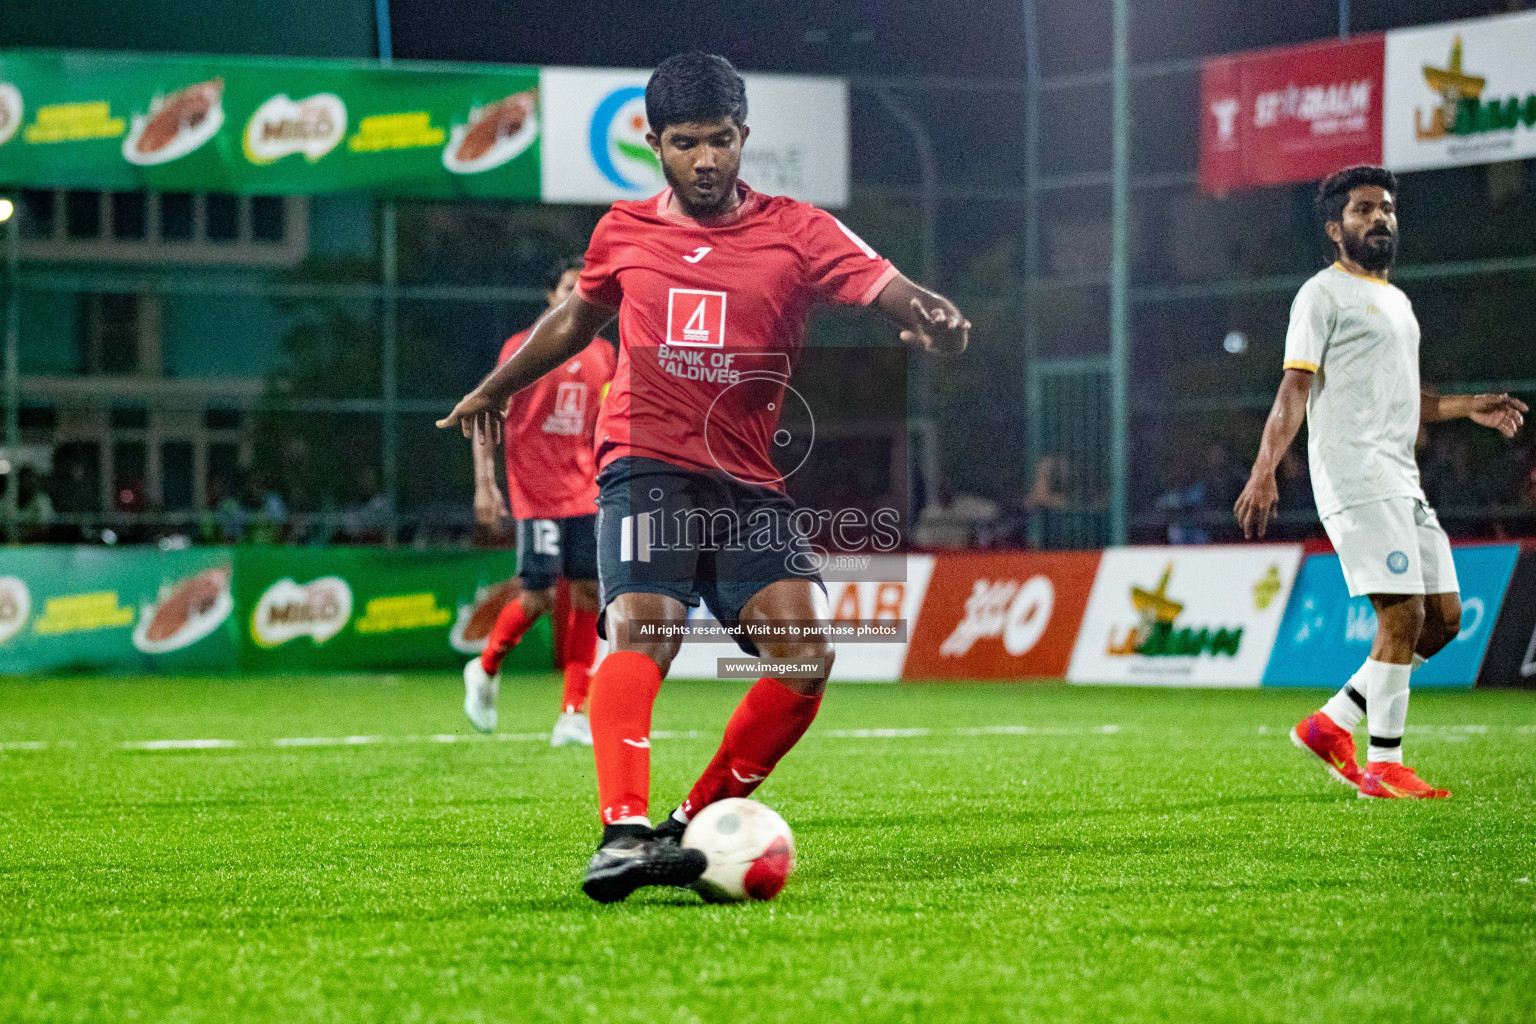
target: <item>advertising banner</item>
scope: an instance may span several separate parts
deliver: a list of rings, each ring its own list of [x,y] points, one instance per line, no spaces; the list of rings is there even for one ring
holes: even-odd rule
[[[911,635],[902,676],[908,679],[1001,679],[1060,678],[1065,676],[1100,561],[1100,552],[939,554]]]
[[[521,592],[514,578],[515,552],[411,552],[361,548],[201,548],[165,552],[152,548],[0,547],[0,673],[77,671],[150,673],[431,668],[453,670],[482,649],[500,609]],[[504,671],[548,671],[554,665],[548,619],[536,624],[508,659]]]
[[[228,548],[162,552],[152,549],[0,547],[0,673],[102,670],[148,672],[221,671],[233,667],[239,646],[231,587],[233,560]]]
[[[1536,688],[1536,547],[1520,552],[1500,610],[1477,681],[1477,686]]]
[[[1387,34],[1385,57],[1385,163],[1394,170],[1402,171],[1522,159],[1536,156],[1536,11],[1399,30]]]
[[[909,638],[934,569],[934,557],[929,555],[874,555],[864,581],[829,581],[826,585],[833,622],[885,622],[905,624],[902,641],[851,641],[835,643],[836,657],[831,678],[835,681],[894,682],[902,678],[902,667],[907,654]],[[669,674],[673,678],[717,679],[718,658],[741,658],[742,650],[733,642],[683,642]],[[690,622],[707,624],[711,617],[702,605],[690,610]]]
[[[643,94],[649,71],[581,68],[544,68],[539,79],[546,135],[543,145],[543,196],[546,202],[601,203],[652,196],[666,187],[658,160],[645,141],[647,126]],[[743,150],[741,179],[762,193],[787,196],[833,209],[847,206],[849,194],[849,138],[847,81],[841,79],[745,74],[751,135]]]
[[[513,580],[516,553],[500,551],[420,552],[357,548],[308,549],[275,547],[240,549],[234,594],[241,613],[241,668],[270,672],[293,669],[356,670],[360,669],[453,668],[481,649],[501,607],[520,592]],[[509,657],[506,670],[548,669],[554,661],[547,617],[535,625]]]
[[[1342,686],[1367,658],[1377,625],[1375,613],[1367,597],[1349,598],[1337,554],[1319,554],[1306,558],[1263,681],[1267,686]],[[1501,608],[1519,550],[1516,544],[1454,547],[1453,555],[1461,588],[1462,608],[1461,631],[1457,638],[1413,675],[1414,688],[1473,686]]]
[[[1302,556],[1301,545],[1118,548],[1104,551],[1068,671],[1069,682],[1163,685],[1256,686],[1261,682]]]
[[[1384,38],[1376,33],[1344,42],[1327,42],[1224,56],[1205,61],[1202,71],[1200,186],[1207,194],[1222,194],[1239,188],[1316,180],[1350,164],[1381,163],[1382,151]]]
[[[438,198],[482,197],[603,204],[652,195],[665,188],[658,161],[645,141],[644,70],[572,69],[398,62],[387,68],[361,62],[12,50],[0,52],[0,184],[35,187],[285,194],[355,191],[387,196]],[[754,188],[831,207],[847,206],[849,183],[848,88],[843,79],[798,76],[746,75],[751,135],[744,152],[742,178]]]
[[[0,51],[0,183],[46,187],[174,190],[260,194],[310,194],[352,190],[396,196],[539,198],[538,69],[489,66],[472,70],[403,64],[388,68],[339,62],[30,51]]]

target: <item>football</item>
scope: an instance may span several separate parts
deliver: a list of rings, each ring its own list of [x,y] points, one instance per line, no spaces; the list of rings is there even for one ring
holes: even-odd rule
[[[789,826],[777,813],[760,802],[742,798],[731,798],[709,805],[689,822],[681,845],[703,851],[709,866],[694,887],[707,901],[718,902],[772,899],[783,889],[794,869],[794,840]]]

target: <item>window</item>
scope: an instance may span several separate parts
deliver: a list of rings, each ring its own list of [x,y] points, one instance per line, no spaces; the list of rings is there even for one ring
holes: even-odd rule
[[[64,513],[97,513],[100,508],[101,447],[96,441],[72,441],[57,445],[54,458],[55,463],[53,497],[58,511]]]
[[[148,429],[148,410],[142,407],[118,407],[111,410],[109,416],[110,426],[115,429]]]
[[[71,239],[91,239],[100,235],[101,193],[87,191],[71,191],[66,194],[66,232]]]
[[[83,331],[82,350],[87,374],[129,374],[137,372],[139,365],[140,297],[134,294],[109,293],[82,296],[81,326]]]
[[[47,406],[29,406],[23,405],[19,410],[19,427],[24,432],[50,432],[55,429],[57,420],[55,409]]]
[[[21,213],[20,230],[22,237],[29,239],[42,239],[53,237],[56,203],[56,193],[52,191],[27,189],[21,192]]]
[[[225,496],[237,497],[239,488],[239,449],[235,443],[215,442],[207,446],[207,468],[208,478],[207,503],[210,508],[215,508]]]
[[[190,193],[166,193],[160,196],[160,234],[162,239],[168,241],[191,241],[194,236],[195,214],[194,196]]]
[[[112,210],[113,236],[119,239],[137,241],[145,239],[147,231],[147,196],[141,192],[119,192],[112,195]]]
[[[210,430],[237,430],[241,427],[242,417],[241,412],[237,410],[211,408],[204,411],[204,426]]]
[[[205,236],[209,241],[224,242],[238,241],[239,235],[239,204],[236,196],[225,194],[210,194],[205,197]]]
[[[285,202],[281,197],[259,196],[251,200],[252,237],[255,241],[276,243],[284,241],[285,227]]]
[[[165,442],[161,448],[161,483],[162,503],[165,509],[172,512],[192,510],[194,504],[194,444],[190,441]]]
[[[113,503],[118,510],[126,512],[147,512],[147,473],[148,465],[146,445],[141,441],[124,441],[113,444],[113,468],[114,472]]]
[[[286,267],[295,265],[307,255],[309,201],[303,197],[281,196],[248,197],[219,193],[60,190],[29,189],[19,192],[21,258],[41,262],[68,261]]]

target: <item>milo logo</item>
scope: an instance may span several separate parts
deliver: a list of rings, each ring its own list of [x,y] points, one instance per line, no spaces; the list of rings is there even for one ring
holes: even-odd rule
[[[301,100],[290,99],[286,94],[275,95],[260,105],[249,120],[243,141],[243,148],[247,159],[256,164],[269,164],[290,155],[302,154],[311,164],[332,151],[345,135],[347,124],[347,109],[340,97],[331,93],[320,93]]]
[[[302,585],[290,578],[279,580],[263,593],[252,613],[250,628],[252,639],[261,647],[275,647],[307,635],[316,644],[323,644],[341,632],[351,618],[353,607],[353,594],[346,581],[336,576],[326,576]]]
[[[29,618],[31,609],[31,600],[29,591],[24,581],[16,576],[0,577],[0,644],[5,643],[22,630]]]

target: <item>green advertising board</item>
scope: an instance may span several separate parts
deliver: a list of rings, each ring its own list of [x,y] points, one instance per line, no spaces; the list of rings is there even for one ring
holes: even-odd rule
[[[103,189],[288,194],[365,191],[373,194],[446,198],[483,197],[538,199],[541,191],[537,67],[448,68],[429,64],[401,64],[386,68],[361,63],[13,50],[0,52],[0,181],[9,185]]]
[[[130,549],[46,547],[0,548],[0,672],[75,671],[170,672],[227,670],[237,662],[239,645],[230,587],[233,570],[232,551],[216,548],[163,552],[152,548]]]
[[[461,663],[481,648],[506,594],[505,585],[515,573],[515,555],[509,552],[420,552],[357,548],[324,549],[257,547],[241,550],[235,578],[235,603],[241,614],[242,668],[265,671],[299,668],[325,670],[439,668]],[[553,663],[551,635],[546,617],[519,643],[506,667],[512,671],[550,668]]]
[[[514,553],[389,551],[369,548],[291,548],[254,546],[163,551],[151,548],[0,547],[0,674],[69,671],[160,673],[313,670],[455,669],[481,650],[500,609],[517,594]],[[548,671],[553,665],[553,635],[545,618],[530,631],[508,659],[504,671]]]

